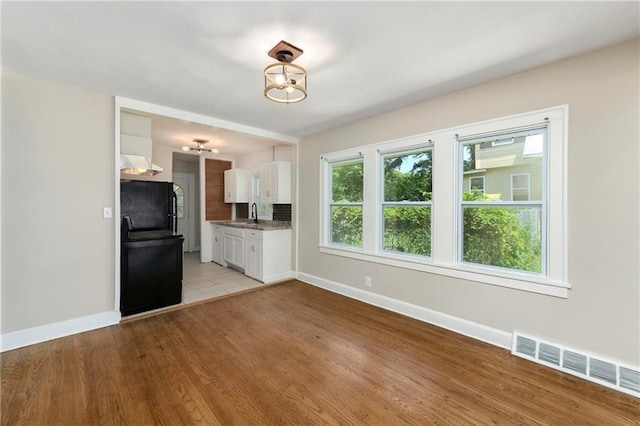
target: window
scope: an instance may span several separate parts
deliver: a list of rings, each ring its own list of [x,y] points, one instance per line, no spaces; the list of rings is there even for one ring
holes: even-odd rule
[[[331,173],[331,191],[329,207],[330,211],[330,230],[329,234],[331,243],[357,247],[362,247],[363,226],[363,160],[331,163],[330,165]]]
[[[431,256],[431,211],[432,189],[432,149],[427,149],[414,152],[406,152],[383,155],[381,163],[383,180],[382,191],[382,215],[383,219],[382,246],[384,251],[424,256]]]
[[[323,253],[484,283],[560,297],[568,296],[566,260],[566,188],[567,106],[543,110],[481,122],[385,142],[355,147],[342,151],[324,154],[321,158],[321,210],[319,250]]]
[[[459,233],[461,240],[459,247],[459,258],[461,262],[539,274],[544,273],[545,269],[541,219],[546,212],[544,206],[543,164],[546,135],[546,123],[540,127],[514,133],[465,138],[458,141],[462,145],[459,171],[462,178],[465,173],[465,153],[468,146],[479,147],[475,153],[475,166],[483,169],[490,189],[482,193],[476,190],[460,191],[459,199],[461,212],[459,216]],[[542,141],[535,156],[525,156],[525,147],[527,138],[535,138]],[[529,180],[532,175],[537,189],[536,194],[529,194]],[[503,144],[497,146],[492,143],[497,139],[513,141],[507,145]]]
[[[511,174],[511,200],[516,201],[528,201],[530,198],[530,173],[522,173],[520,174]]]
[[[173,185],[173,190],[176,196],[177,206],[177,219],[181,219],[185,218],[185,207],[186,209],[184,202],[184,192],[183,188],[179,185],[175,183]]]
[[[477,191],[482,194],[484,194],[485,190],[485,177],[483,176],[477,176],[475,177],[469,177],[468,180],[468,191],[470,192]]]

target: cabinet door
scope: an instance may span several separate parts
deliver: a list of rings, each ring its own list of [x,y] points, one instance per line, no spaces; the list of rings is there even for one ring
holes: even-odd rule
[[[254,241],[253,248],[254,263],[253,267],[254,269],[253,278],[263,282],[263,245],[262,241]]]
[[[223,243],[224,249],[223,258],[225,262],[235,264],[235,260],[234,255],[235,254],[234,249],[235,245],[233,236],[225,235],[223,237]]]
[[[222,234],[223,233],[215,231],[213,235],[212,248],[212,261],[219,264],[223,264],[223,256],[224,248]]]
[[[235,168],[224,171],[224,185],[225,191],[224,193],[225,203],[244,203],[249,201],[249,189],[248,170]]]
[[[245,262],[245,275],[250,277],[255,278],[255,240],[245,240],[245,247],[246,251]]]
[[[245,265],[244,258],[245,258],[244,247],[244,240],[240,238],[234,237],[233,240],[234,245],[233,249],[234,255],[234,264],[244,269]]]
[[[284,161],[277,161],[271,163],[263,164],[260,168],[261,202],[271,204],[284,204],[291,203],[291,163]]]
[[[230,203],[234,202],[235,180],[235,175],[231,169],[224,172],[224,197],[225,203]]]
[[[261,202],[267,204],[271,203],[271,169],[270,164],[262,164],[260,167],[260,194]]]
[[[263,276],[262,269],[263,260],[262,259],[262,241],[247,239],[249,240],[245,240],[246,248],[245,270],[245,274],[250,277],[262,281]]]

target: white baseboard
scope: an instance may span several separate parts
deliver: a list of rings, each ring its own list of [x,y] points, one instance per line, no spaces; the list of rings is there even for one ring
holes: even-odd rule
[[[100,328],[120,323],[121,315],[120,311],[110,311],[102,313],[73,319],[45,325],[3,334],[0,337],[0,352],[3,352],[75,334]]]
[[[266,284],[274,283],[276,282],[283,281],[289,279],[294,278],[294,275],[292,271],[290,271],[283,273],[275,274],[268,276],[263,277],[263,282]]]
[[[297,279],[304,282],[366,303],[419,320],[505,349],[510,349],[512,342],[512,333],[492,328],[484,325],[402,301],[339,283],[305,273],[297,272]]]

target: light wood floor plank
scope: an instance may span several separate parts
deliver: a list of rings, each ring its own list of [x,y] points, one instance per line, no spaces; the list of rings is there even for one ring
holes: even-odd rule
[[[164,425],[355,424],[388,425],[404,424],[453,425],[517,424],[538,425],[640,425],[640,400],[513,356],[508,351],[295,281],[283,284],[124,322],[120,325],[55,340],[2,354],[1,425]]]

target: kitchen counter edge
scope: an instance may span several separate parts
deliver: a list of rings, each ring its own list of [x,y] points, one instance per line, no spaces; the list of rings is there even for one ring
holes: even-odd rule
[[[255,223],[249,220],[217,220],[208,222],[214,225],[234,227],[236,228],[253,229],[265,231],[274,230],[292,229],[291,222],[280,221],[260,220],[259,223]]]

